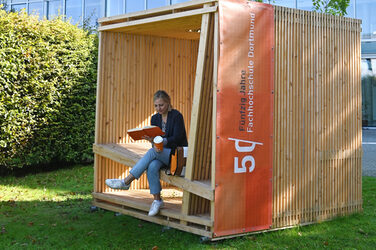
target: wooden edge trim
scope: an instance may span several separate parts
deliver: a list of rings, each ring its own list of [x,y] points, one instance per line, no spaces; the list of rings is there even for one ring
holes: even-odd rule
[[[124,205],[125,206],[148,212],[150,208],[150,205],[143,202],[137,202],[118,197],[111,196],[104,193],[92,193],[93,197],[99,200],[107,201],[113,203],[120,205]],[[193,222],[191,223],[199,224],[205,226],[212,227],[214,223],[210,219],[203,217],[191,215],[184,215],[182,214],[167,208],[164,208],[160,210],[160,214],[163,216],[169,217],[180,220],[184,220],[188,222]]]
[[[96,103],[95,122],[95,143],[98,143],[99,141],[99,122],[100,116],[99,118],[100,102],[100,96],[102,89],[101,74],[103,73],[102,70],[103,70],[101,66],[102,66],[101,60],[102,60],[103,49],[102,47],[103,43],[102,38],[103,40],[103,36],[100,32],[98,35],[98,43],[99,41],[98,48],[98,56],[97,75],[97,82],[96,87],[97,85],[96,96]]]
[[[122,154],[112,151],[111,150],[101,146],[97,144],[94,144],[93,147],[93,151],[94,153],[110,159],[117,162],[127,166],[133,166],[137,163],[137,159],[132,159],[122,155]]]
[[[126,208],[121,208],[117,206],[112,205],[103,203],[98,201],[93,201],[93,205],[104,209],[122,213],[140,219],[163,225],[166,226],[172,227],[180,230],[203,236],[210,238],[212,237],[212,233],[201,229],[195,228],[191,226],[187,226],[174,222],[159,218],[160,217],[154,216],[149,216],[139,212],[125,209]]]
[[[207,53],[208,43],[209,18],[209,14],[205,14],[202,18],[200,38],[199,44],[199,48],[197,61],[195,81],[194,86],[194,90],[190,126],[189,143],[186,170],[185,174],[187,179],[192,179],[193,171],[194,153],[196,149],[197,127],[198,126],[199,110],[202,94],[203,82],[205,62],[205,58]]]
[[[105,17],[98,19],[98,23],[101,24],[106,23],[104,22],[121,21],[122,19],[133,18],[142,18],[142,16],[144,16],[156,14],[164,14],[162,13],[177,11],[184,8],[191,7],[200,6],[206,3],[216,2],[219,0],[192,0],[194,1],[190,1],[182,3],[167,6],[156,8],[155,8],[148,10],[139,11],[126,14],[118,15],[110,17]]]
[[[214,50],[213,81],[213,96],[212,129],[212,153],[211,182],[211,186],[213,190],[213,199],[211,202],[211,208],[210,210],[211,218],[214,222],[215,214],[215,204],[214,200],[215,194],[215,184],[216,162],[216,142],[217,132],[216,128],[217,122],[216,123],[217,113],[217,94],[218,74],[218,70],[219,48],[219,16],[217,11],[214,15],[214,44],[213,48]]]
[[[165,21],[173,19],[181,18],[185,17],[190,16],[200,15],[217,11],[217,6],[213,6],[215,7],[207,7],[200,9],[182,12],[176,13],[160,16],[152,17],[139,20],[124,22],[115,24],[111,24],[99,27],[97,31],[108,31],[112,30],[117,29],[134,26],[157,22]]]
[[[213,201],[214,199],[214,190],[208,185],[202,183],[198,181],[192,181],[182,177],[173,176],[165,174],[162,170],[160,174],[160,179],[170,184],[183,189],[185,191],[195,194],[208,200]]]
[[[215,241],[227,239],[249,235],[258,234],[268,232],[272,232],[274,231],[287,229],[294,228],[299,226],[303,226],[315,224],[316,223],[310,222],[306,223],[302,223],[298,225],[289,226],[277,228],[273,228],[264,230],[251,232],[238,234],[232,235],[223,236],[210,239],[211,241]]]

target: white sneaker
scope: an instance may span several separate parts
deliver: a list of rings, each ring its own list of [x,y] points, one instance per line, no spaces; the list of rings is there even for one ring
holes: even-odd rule
[[[113,189],[119,189],[128,190],[130,188],[130,184],[126,185],[123,179],[106,179],[105,181],[106,185]]]
[[[155,216],[163,206],[164,205],[163,200],[154,200],[152,204],[151,205],[148,215],[149,216]]]

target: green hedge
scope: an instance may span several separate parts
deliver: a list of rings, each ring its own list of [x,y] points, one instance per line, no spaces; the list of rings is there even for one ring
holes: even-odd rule
[[[94,140],[95,106],[96,71],[97,57],[97,36],[89,33],[59,18],[52,20],[39,20],[34,16],[29,16],[23,12],[19,13],[10,13],[0,10],[0,168],[12,168],[60,162],[67,162],[72,163],[92,161],[92,144]]]

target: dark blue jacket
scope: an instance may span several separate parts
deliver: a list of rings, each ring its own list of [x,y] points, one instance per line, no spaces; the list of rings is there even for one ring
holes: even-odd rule
[[[174,109],[168,112],[166,127],[165,136],[163,137],[167,139],[167,143],[166,147],[174,150],[176,147],[181,146],[188,146],[186,131],[182,114],[178,111]],[[152,116],[151,121],[151,125],[154,125],[159,127],[162,128],[162,117],[163,116],[158,113]]]

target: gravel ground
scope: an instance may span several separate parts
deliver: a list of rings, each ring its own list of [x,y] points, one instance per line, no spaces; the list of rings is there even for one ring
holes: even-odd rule
[[[363,167],[362,171],[364,176],[371,176],[376,177],[376,129],[363,129],[363,144],[362,142],[363,150],[363,158],[362,163]]]

